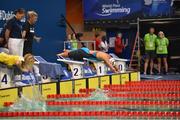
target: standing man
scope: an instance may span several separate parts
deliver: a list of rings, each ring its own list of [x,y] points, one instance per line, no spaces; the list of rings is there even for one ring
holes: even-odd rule
[[[37,21],[38,17],[38,14],[34,11],[28,11],[27,14],[27,20],[23,26],[23,31],[22,35],[23,39],[25,39],[23,52],[23,56],[29,53],[32,54],[32,50],[33,40],[37,40],[35,41],[39,42],[41,38],[40,37],[36,37],[35,34],[34,26]]]
[[[155,30],[152,26],[149,30],[149,33],[145,34],[144,38],[145,52],[146,57],[145,60],[144,68],[144,72],[145,76],[147,74],[147,70],[149,62],[150,60],[150,73],[152,76],[153,72],[153,64],[154,66],[153,60],[155,57],[156,56],[155,51],[156,47],[155,49],[155,44],[157,36],[154,34]]]
[[[15,55],[23,56],[23,52],[24,40],[22,38],[22,25],[21,20],[24,18],[25,14],[25,10],[21,8],[19,10],[18,8],[15,12],[15,16],[13,17],[8,21],[7,21],[6,25],[5,36],[5,40],[7,41],[9,52],[10,54]]]

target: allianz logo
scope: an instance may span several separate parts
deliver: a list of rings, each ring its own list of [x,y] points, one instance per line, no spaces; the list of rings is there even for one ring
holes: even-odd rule
[[[0,21],[6,21],[10,19],[14,16],[13,11],[10,11],[0,10]],[[24,17],[21,21],[21,22],[25,22],[26,19]]]
[[[0,20],[6,21],[9,20],[13,15],[14,17],[13,11],[7,11],[7,12],[4,10],[0,10]]]
[[[102,16],[109,16],[113,14],[119,14],[123,13],[128,15],[129,13],[130,15],[131,9],[132,8],[129,8],[125,7],[119,5],[121,4],[110,4],[108,5],[102,5],[101,13],[96,13],[97,15]]]

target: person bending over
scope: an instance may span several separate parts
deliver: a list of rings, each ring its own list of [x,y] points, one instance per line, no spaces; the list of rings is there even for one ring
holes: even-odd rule
[[[114,72],[116,73],[119,72],[118,68],[115,64],[115,60],[108,54],[104,52],[99,51],[95,51],[89,50],[90,49],[83,47],[85,48],[81,48],[76,50],[71,51],[69,50],[63,50],[65,51],[59,54],[56,55],[64,57],[69,57],[71,59],[78,61],[83,61],[83,58],[95,59],[104,61],[107,66]]]
[[[32,71],[33,66],[35,61],[33,55],[29,54],[26,54],[24,57],[12,55],[7,54],[3,52],[1,53],[0,54],[0,63],[7,65],[9,67],[15,66],[14,65],[18,67],[21,71],[26,72]]]

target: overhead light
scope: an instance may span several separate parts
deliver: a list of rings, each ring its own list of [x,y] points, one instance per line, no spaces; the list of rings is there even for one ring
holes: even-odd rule
[[[155,24],[162,24],[171,23],[173,21],[155,21],[151,23]]]

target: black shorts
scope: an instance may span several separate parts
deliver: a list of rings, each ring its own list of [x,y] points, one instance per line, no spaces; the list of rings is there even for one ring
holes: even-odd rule
[[[157,58],[167,58],[169,56],[166,54],[157,54]]]
[[[76,49],[78,50],[74,50],[68,53],[69,58],[73,60],[79,61],[83,61],[83,58],[95,58],[93,55],[89,54],[83,50],[81,49]]]
[[[32,44],[33,44],[32,40],[27,40],[29,41],[25,41],[24,44],[23,52],[23,56],[29,53],[32,54]]]
[[[156,57],[156,53],[155,50],[146,50],[145,53],[145,58],[148,59],[154,59]]]

